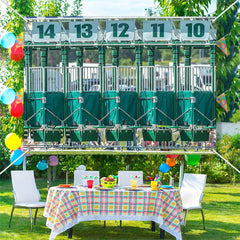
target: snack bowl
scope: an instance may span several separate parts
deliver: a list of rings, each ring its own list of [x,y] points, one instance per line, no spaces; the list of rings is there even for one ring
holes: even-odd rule
[[[112,188],[116,185],[117,181],[118,180],[113,178],[107,177],[102,177],[101,180],[101,185],[105,188]]]

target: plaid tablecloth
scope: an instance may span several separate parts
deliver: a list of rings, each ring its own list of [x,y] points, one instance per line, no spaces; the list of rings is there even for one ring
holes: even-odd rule
[[[73,187],[75,188],[68,188],[52,187],[49,190],[44,212],[44,216],[47,217],[47,221],[46,225],[51,229],[50,240],[54,239],[57,235],[61,233],[82,221],[97,220],[124,220],[147,221],[153,221],[159,224],[161,228],[173,235],[178,240],[182,239],[180,226],[183,222],[183,215],[182,204],[179,192],[177,189],[158,191],[153,191],[144,188],[140,191],[129,191],[118,189],[111,191],[88,189]]]

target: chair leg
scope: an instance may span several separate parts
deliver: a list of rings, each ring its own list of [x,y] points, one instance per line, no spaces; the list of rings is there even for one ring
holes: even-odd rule
[[[34,219],[34,226],[36,224],[36,220],[38,209],[37,207],[35,212]]]
[[[183,229],[183,235],[185,231],[186,222],[188,211],[187,209],[185,212],[184,222]]]
[[[106,228],[106,221],[104,221],[104,228]]]
[[[31,229],[32,231],[33,220],[32,215],[32,211],[30,207],[29,210],[30,217],[31,225]]]
[[[151,231],[155,232],[155,222],[153,221],[151,221]]]
[[[12,209],[9,222],[9,229],[11,227],[11,223],[12,217],[14,211],[14,207],[13,205]]]
[[[201,209],[202,216],[203,224],[203,228],[205,231],[205,220],[203,210]]]
[[[122,227],[122,220],[120,220],[120,227]]]

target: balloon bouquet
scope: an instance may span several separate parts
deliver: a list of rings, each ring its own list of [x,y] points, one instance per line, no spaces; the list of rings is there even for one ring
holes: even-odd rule
[[[12,88],[6,88],[1,92],[0,99],[2,103],[9,106],[9,110],[12,117],[18,118],[22,116],[23,112],[23,89],[22,89],[16,93]],[[22,60],[24,55],[23,46],[23,32],[17,38],[12,32],[6,32],[1,38],[0,43],[2,47],[9,50],[9,54],[10,58],[14,61],[18,61]],[[12,151],[10,159],[13,165],[18,165],[22,164],[23,160],[23,152],[21,147],[22,143],[22,139],[18,135],[14,133],[9,133],[5,139],[5,144],[8,149]]]

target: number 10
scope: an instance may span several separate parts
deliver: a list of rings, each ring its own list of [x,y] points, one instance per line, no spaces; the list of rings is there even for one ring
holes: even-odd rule
[[[200,23],[194,24],[194,25],[191,23],[187,24],[186,25],[188,29],[188,37],[193,37],[193,35],[196,37],[203,37],[205,33],[205,28],[204,24]]]

